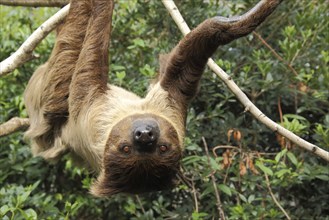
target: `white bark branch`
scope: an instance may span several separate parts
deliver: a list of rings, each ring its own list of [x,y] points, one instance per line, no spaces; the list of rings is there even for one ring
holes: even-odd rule
[[[269,118],[256,107],[241,90],[235,83],[228,74],[224,71],[210,58],[207,63],[210,68],[226,85],[234,94],[237,98],[245,107],[245,111],[249,111],[254,117],[273,131],[278,133],[285,137],[298,146],[317,155],[318,156],[329,162],[329,152],[328,152],[313,144],[306,141],[280,125],[276,123]],[[176,24],[184,35],[184,36],[190,32],[190,29],[186,23],[184,19],[180,13],[173,0],[162,0],[162,2],[165,6],[172,17]]]
[[[45,22],[36,30],[33,33],[21,46],[20,48],[9,57],[0,63],[0,76],[6,75],[33,57],[32,53],[35,48],[59,23],[63,21],[67,14],[69,9],[69,5],[67,5],[50,18]]]
[[[29,119],[25,118],[21,118],[15,117],[0,125],[0,137],[8,135],[13,133],[17,131],[24,130],[25,130],[29,127],[30,123],[29,124]]]

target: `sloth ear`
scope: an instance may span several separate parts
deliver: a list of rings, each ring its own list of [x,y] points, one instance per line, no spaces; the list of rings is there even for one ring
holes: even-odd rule
[[[167,65],[169,58],[169,54],[160,54],[159,57],[159,65],[160,63],[159,72],[159,79],[163,77],[160,76],[163,76],[166,70]]]
[[[169,58],[169,54],[160,54],[159,57],[159,69],[158,73],[154,79],[152,81],[151,79],[149,90],[150,91],[157,82],[161,81],[165,73],[167,66],[167,65]]]

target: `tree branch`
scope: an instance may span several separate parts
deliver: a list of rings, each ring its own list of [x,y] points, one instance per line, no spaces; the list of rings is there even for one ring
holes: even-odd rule
[[[217,201],[217,207],[219,214],[221,220],[225,220],[225,214],[222,208],[222,203],[220,199],[219,192],[217,188],[216,180],[214,174],[214,172],[212,170],[210,161],[210,157],[207,144],[205,139],[203,136],[202,139],[204,145],[207,158],[209,169],[211,170],[211,174],[210,174],[213,185],[215,192],[216,199]]]
[[[290,216],[288,214],[285,210],[280,204],[279,201],[278,201],[273,193],[271,188],[269,179],[267,174],[264,171],[264,174],[266,182],[267,187],[271,197],[274,202],[284,214],[288,220],[291,220]]]
[[[195,187],[194,179],[193,175],[191,181],[192,188],[192,192],[195,206],[195,212],[198,213],[199,213],[198,198],[197,191]]]
[[[18,50],[9,57],[0,63],[0,76],[6,75],[21,65],[28,60],[30,60],[33,55],[32,54],[33,51],[40,42],[60,23],[64,20],[67,14],[69,9],[69,5],[67,5],[53,16],[50,18],[45,22],[36,30],[33,33],[21,46]]]
[[[290,140],[292,142],[308,151],[309,151],[329,162],[329,152],[328,152],[313,144],[306,141],[280,125],[276,123],[270,119],[255,106],[241,90],[235,83],[230,76],[226,73],[211,59],[208,60],[208,65],[213,72],[222,80],[231,91],[244,106],[245,108],[245,112],[250,112],[254,117],[273,131],[278,133]],[[189,33],[190,29],[173,1],[174,0],[162,0],[162,2],[165,6],[182,33],[185,35]]]
[[[34,7],[62,7],[69,3],[69,0],[0,0],[0,5],[13,6],[17,6]]]
[[[29,124],[29,119],[25,118],[21,118],[15,117],[0,125],[0,137],[2,137],[13,133],[21,130],[25,130],[29,127],[30,123]]]

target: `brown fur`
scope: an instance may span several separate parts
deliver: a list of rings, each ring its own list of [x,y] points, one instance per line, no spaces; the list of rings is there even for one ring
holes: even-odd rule
[[[107,84],[108,64],[108,48],[111,29],[111,21],[113,6],[112,0],[72,0],[70,11],[65,23],[58,33],[56,43],[51,56],[47,63],[37,69],[27,87],[24,97],[31,124],[26,136],[32,140],[32,150],[35,155],[39,155],[48,160],[56,160],[64,153],[68,151],[78,156],[91,168],[100,174],[90,190],[95,196],[107,196],[118,192],[137,193],[166,189],[174,184],[183,148],[183,141],[185,133],[185,123],[188,105],[190,101],[197,93],[198,84],[208,59],[219,46],[246,35],[256,28],[274,9],[281,2],[277,0],[264,0],[243,16],[230,19],[226,19],[218,17],[207,19],[189,34],[174,48],[170,54],[162,56],[159,75],[156,81],[150,86],[148,94],[142,98],[121,88]],[[154,143],[150,152],[139,152],[134,144],[134,123],[138,120],[143,122],[150,119],[155,122],[159,128],[159,136]],[[122,146],[128,145],[130,150],[128,154],[122,151]],[[160,150],[164,145],[168,149],[164,153]]]

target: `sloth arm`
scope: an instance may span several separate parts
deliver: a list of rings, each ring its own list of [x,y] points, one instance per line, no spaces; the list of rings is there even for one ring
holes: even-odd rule
[[[81,109],[90,107],[95,99],[102,97],[106,93],[107,89],[108,69],[109,71],[108,51],[111,28],[112,13],[113,7],[113,1],[105,0],[93,0],[92,14],[88,25],[85,38],[75,69],[70,87],[69,108],[70,118],[76,121]]]
[[[88,22],[90,16],[91,0],[84,1],[74,0],[71,3],[70,11],[62,27],[57,36],[55,45],[51,55],[47,63],[47,67],[45,71],[43,82],[47,86],[44,86],[44,91],[40,91],[42,94],[42,98],[41,102],[43,106],[45,119],[46,118],[49,124],[56,124],[60,121],[65,121],[68,114],[68,103],[67,99],[69,95],[69,87],[76,63],[78,59],[85,35]]]
[[[160,57],[160,85],[176,100],[178,100],[185,105],[196,95],[199,81],[207,63],[208,59],[216,50],[218,46],[227,44],[235,39],[245,36],[251,32],[269,16],[280,3],[283,0],[262,0],[254,7],[242,16],[230,18],[218,17],[211,18],[206,20],[195,28],[193,31],[186,35],[172,51],[166,56]]]

